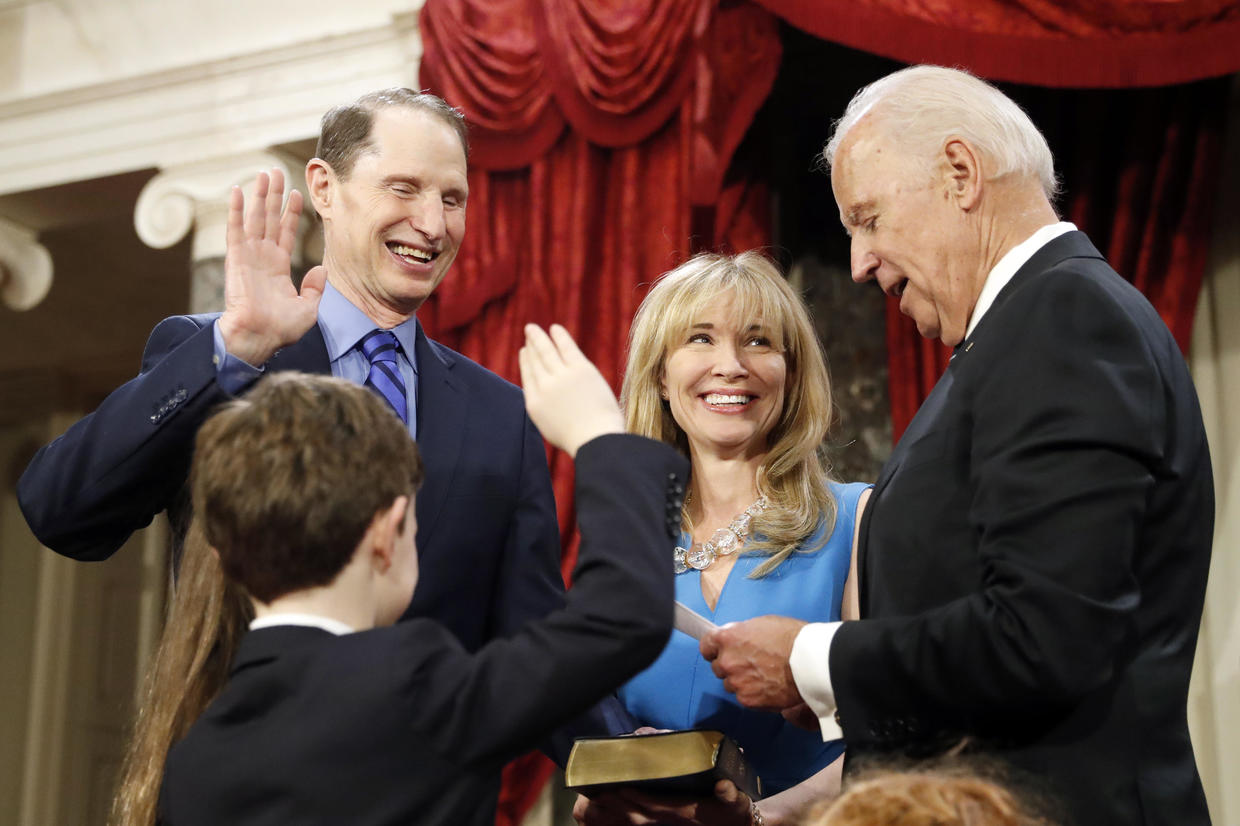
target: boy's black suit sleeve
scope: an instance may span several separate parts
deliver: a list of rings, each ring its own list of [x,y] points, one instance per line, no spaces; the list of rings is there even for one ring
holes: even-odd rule
[[[388,656],[399,695],[409,703],[408,718],[415,735],[450,761],[464,766],[480,761],[501,761],[533,745],[540,736],[590,706],[658,657],[671,630],[673,593],[672,557],[688,463],[670,447],[641,437],[617,434],[598,438],[579,449],[576,464],[577,515],[582,537],[580,556],[564,608],[529,624],[512,638],[493,640],[472,656],[432,622],[413,621],[388,631],[401,636],[408,656]]]

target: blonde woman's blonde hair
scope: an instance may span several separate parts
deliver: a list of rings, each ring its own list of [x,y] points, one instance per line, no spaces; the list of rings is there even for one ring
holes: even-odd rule
[[[773,262],[756,250],[730,256],[702,253],[659,278],[639,307],[630,331],[628,357],[621,395],[628,430],[677,447],[687,457],[689,453],[687,438],[661,394],[668,354],[686,342],[690,330],[707,305],[726,292],[732,296],[732,308],[742,329],[760,321],[786,361],[786,392],[780,417],[768,435],[768,453],[758,473],[757,490],[768,499],[769,508],[754,518],[752,532],[744,551],[770,555],[751,575],[754,579],[768,575],[794,552],[816,550],[801,544],[821,526],[824,542],[835,524],[836,504],[827,486],[830,469],[823,450],[833,411],[826,360],[804,303]],[[693,525],[687,505],[682,511],[682,527],[691,534]]]

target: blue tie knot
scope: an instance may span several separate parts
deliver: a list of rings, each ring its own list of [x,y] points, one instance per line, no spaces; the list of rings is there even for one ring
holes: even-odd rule
[[[382,330],[374,330],[362,339],[359,346],[369,362],[371,367],[364,384],[383,398],[404,423],[408,423],[408,405],[405,385],[397,359],[397,353],[400,348],[399,342],[393,332]]]
[[[370,363],[381,362],[396,363],[396,352],[400,349],[400,344],[394,333],[384,330],[374,330],[366,335],[360,342],[360,346],[364,354]]]

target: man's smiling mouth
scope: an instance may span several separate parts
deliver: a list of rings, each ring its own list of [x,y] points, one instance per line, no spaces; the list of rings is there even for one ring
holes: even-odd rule
[[[432,261],[437,257],[439,253],[420,249],[396,242],[387,242],[388,249],[401,258],[411,263],[428,263]]]

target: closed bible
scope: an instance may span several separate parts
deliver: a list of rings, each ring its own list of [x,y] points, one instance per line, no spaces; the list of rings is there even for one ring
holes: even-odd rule
[[[760,797],[760,781],[735,742],[717,730],[681,730],[647,735],[627,735],[599,738],[582,738],[575,741],[565,769],[566,787],[588,796],[598,791],[630,786],[646,792],[712,797],[715,784],[722,779],[730,780],[754,800]]]

